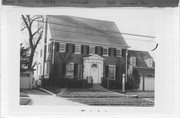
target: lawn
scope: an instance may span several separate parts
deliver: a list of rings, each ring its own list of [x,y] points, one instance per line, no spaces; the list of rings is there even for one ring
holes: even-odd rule
[[[126,97],[123,97],[119,98],[67,98],[68,100],[76,102],[85,104],[90,105],[111,105],[116,106],[114,105],[125,106],[153,106],[154,104],[153,102],[137,98],[130,98]]]
[[[124,94],[116,92],[110,91],[101,90],[97,91],[89,89],[71,89],[67,88],[69,89],[58,89],[59,93],[58,91],[57,96],[66,98],[67,99],[71,101],[85,104],[90,105],[111,105],[134,106],[153,106],[154,104],[154,102],[138,98],[134,98],[128,97]],[[131,94],[130,92],[129,94]]]
[[[126,91],[125,94],[128,95],[137,95],[141,98],[154,98],[154,91]],[[122,91],[115,89],[110,90],[113,91],[117,92],[122,93]]]

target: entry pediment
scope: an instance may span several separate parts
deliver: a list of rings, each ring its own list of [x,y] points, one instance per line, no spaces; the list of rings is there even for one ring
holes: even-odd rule
[[[96,54],[94,54],[88,57],[82,58],[85,60],[103,60],[105,59],[100,56]]]

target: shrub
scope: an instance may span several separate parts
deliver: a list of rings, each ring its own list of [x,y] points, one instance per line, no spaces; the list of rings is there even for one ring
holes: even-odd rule
[[[84,88],[85,86],[85,84],[86,80],[80,80],[70,79],[66,79],[66,87],[69,88]]]

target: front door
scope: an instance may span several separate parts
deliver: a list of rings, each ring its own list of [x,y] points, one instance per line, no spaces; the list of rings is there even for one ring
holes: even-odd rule
[[[96,83],[100,84],[99,73],[98,67],[97,64],[93,64],[91,67],[91,75],[93,79],[93,83],[95,83],[98,84]]]

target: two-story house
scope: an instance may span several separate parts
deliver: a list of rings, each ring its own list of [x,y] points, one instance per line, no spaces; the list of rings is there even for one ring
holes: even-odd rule
[[[154,91],[155,83],[155,63],[152,56],[146,51],[142,51],[128,50],[128,75],[132,74],[133,69],[136,69],[139,73],[141,77],[140,76],[140,81],[139,90],[149,90]]]
[[[77,80],[85,79],[90,75],[93,79],[93,83],[101,84],[103,78],[108,77],[112,80],[120,79],[125,71],[125,52],[129,47],[120,32],[118,28],[114,22],[84,18],[69,16],[60,16],[48,15],[44,32],[43,39],[46,42],[41,44],[43,48],[41,49],[40,54],[39,75],[44,75],[43,78],[46,79],[52,79],[56,83],[60,82],[60,80],[65,78]]]

